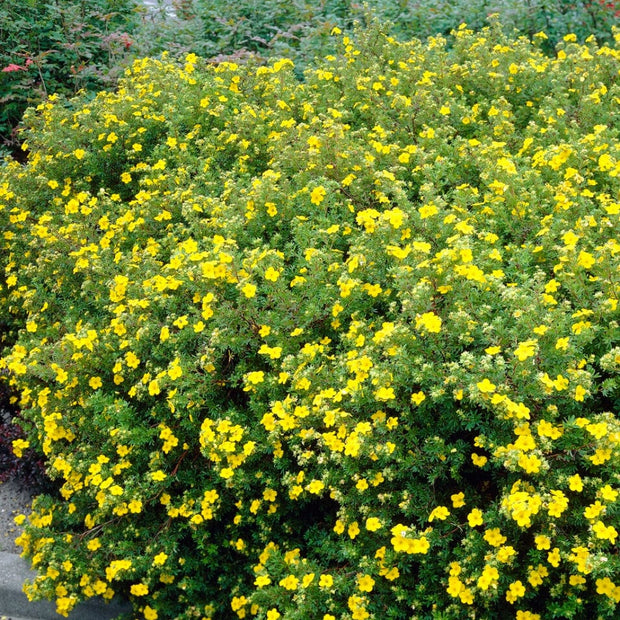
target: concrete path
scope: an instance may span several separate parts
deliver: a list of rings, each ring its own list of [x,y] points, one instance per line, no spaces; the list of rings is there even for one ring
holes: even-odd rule
[[[23,591],[23,584],[28,579],[33,579],[37,574],[30,570],[28,564],[19,554],[20,549],[14,545],[15,538],[21,533],[21,529],[13,523],[13,519],[17,514],[29,512],[30,494],[16,481],[0,482],[0,620],[60,620],[64,617],[56,613],[54,603],[46,601],[29,602]],[[77,606],[68,616],[68,620],[112,620],[122,613],[131,611],[130,605],[126,602],[122,604],[117,603],[107,604],[101,599],[93,599]]]
[[[18,553],[22,550],[15,545],[15,539],[21,534],[21,528],[16,525],[13,520],[16,515],[30,512],[31,496],[27,489],[15,479],[0,484],[0,620],[60,620],[64,617],[56,613],[54,603],[46,601],[29,602],[23,591],[23,584],[28,579],[32,579],[37,575],[30,570],[28,564]],[[130,611],[129,603],[121,605],[117,603],[108,605],[101,599],[89,601],[77,606],[68,617],[69,620],[112,620],[122,613]]]
[[[54,603],[46,601],[40,601],[30,602],[22,591],[24,580],[31,579],[36,575],[29,568],[26,562],[16,554],[0,552],[0,620],[59,620],[64,617],[56,613]],[[69,614],[68,620],[112,620],[121,614],[129,612],[131,608],[128,603],[113,602],[109,604],[100,599],[93,599],[79,605]]]

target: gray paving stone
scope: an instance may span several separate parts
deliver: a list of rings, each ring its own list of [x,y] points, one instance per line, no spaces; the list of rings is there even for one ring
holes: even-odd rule
[[[47,601],[36,601],[30,602],[22,590],[24,580],[33,578],[35,574],[29,568],[26,562],[18,555],[4,552],[0,552],[0,620],[8,619],[13,620],[59,620],[64,617],[56,613],[54,603]],[[123,613],[128,613],[131,609],[128,603],[114,601],[108,605],[102,599],[93,599],[80,604],[68,615],[68,620],[112,620]]]

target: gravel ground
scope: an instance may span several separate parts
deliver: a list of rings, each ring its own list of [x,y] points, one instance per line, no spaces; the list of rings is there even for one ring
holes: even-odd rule
[[[17,547],[14,542],[16,538],[20,535],[21,530],[14,522],[13,518],[19,514],[28,514],[30,510],[31,495],[29,491],[25,488],[17,481],[10,480],[0,484],[0,552],[17,553],[21,553],[21,548]]]

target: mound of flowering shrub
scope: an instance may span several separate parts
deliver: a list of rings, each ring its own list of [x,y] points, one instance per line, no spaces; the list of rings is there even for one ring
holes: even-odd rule
[[[54,598],[61,614],[86,597],[127,595],[140,618],[377,619],[442,618],[617,618],[620,591],[618,547],[620,426],[619,229],[620,203],[620,50],[566,36],[552,59],[538,50],[544,34],[511,41],[495,25],[476,35],[463,26],[450,38],[400,44],[372,28],[353,39],[341,37],[339,52],[298,82],[287,59],[259,69],[227,63],[208,65],[191,54],[181,66],[158,59],[137,61],[115,93],[43,105],[30,116],[28,165],[7,164],[0,176],[3,320],[19,327],[17,342],[4,356],[4,369],[18,393],[27,438],[14,441],[14,451],[42,450],[59,494],[38,496],[20,541],[39,576],[27,588],[29,596]]]

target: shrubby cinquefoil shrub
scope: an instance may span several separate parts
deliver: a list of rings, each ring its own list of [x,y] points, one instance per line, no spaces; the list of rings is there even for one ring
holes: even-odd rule
[[[525,38],[510,40],[496,26],[475,34],[462,26],[451,38],[400,44],[374,30],[341,41],[341,52],[297,82],[287,59],[261,68],[207,64],[190,54],[183,66],[156,60],[137,61],[115,93],[101,93],[94,101],[48,102],[30,116],[29,163],[4,167],[0,181],[5,313],[24,312],[17,342],[3,359],[20,399],[28,439],[14,442],[18,452],[29,446],[43,451],[60,493],[37,497],[20,543],[39,575],[28,588],[29,596],[55,598],[61,614],[88,596],[127,594],[140,618],[380,619],[431,618],[612,618],[618,615],[619,405],[620,334],[619,318],[620,50],[566,38],[551,59]]]

